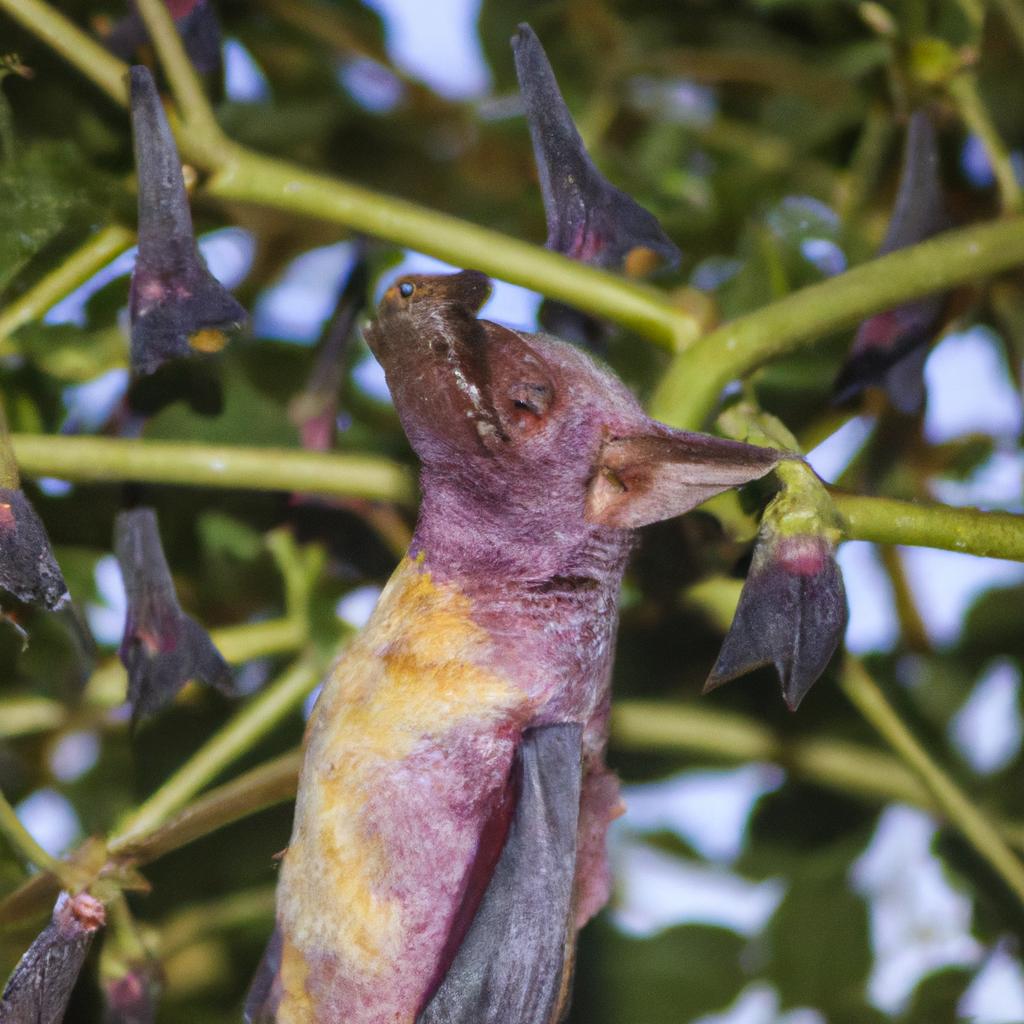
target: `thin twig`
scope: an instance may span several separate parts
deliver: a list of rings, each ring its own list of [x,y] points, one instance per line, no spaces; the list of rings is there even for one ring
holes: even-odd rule
[[[108,845],[111,855],[126,850],[164,823],[169,817],[187,805],[190,800],[285,717],[296,709],[320,678],[320,667],[314,659],[308,657],[299,660],[241,710],[155,792],[128,815],[111,837]]]
[[[14,347],[3,343],[24,324],[41,319],[51,307],[130,247],[135,241],[135,233],[120,225],[114,224],[100,230],[66,258],[62,263],[0,311],[0,356],[9,354]]]
[[[201,148],[211,160],[223,159],[225,148],[231,144],[220,128],[204,91],[203,85],[187,54],[170,12],[163,0],[136,0],[138,11],[146,25],[152,43],[169,82],[184,126],[195,148]]]
[[[1024,865],[1009,847],[999,829],[959,787],[933,759],[913,735],[887,700],[883,693],[858,660],[848,657],[841,679],[842,688],[850,700],[921,781],[940,810],[1005,882],[1024,906]]]

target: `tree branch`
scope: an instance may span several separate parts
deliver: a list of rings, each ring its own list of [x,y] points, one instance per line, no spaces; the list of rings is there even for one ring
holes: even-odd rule
[[[136,234],[123,226],[114,224],[100,230],[66,258],[61,264],[0,311],[0,356],[11,354],[15,347],[5,343],[10,336],[26,323],[41,319],[53,305],[134,244]]]
[[[842,521],[844,537],[881,543],[929,547],[1024,562],[1024,516],[1000,512],[987,512],[972,508],[957,508],[940,504],[926,504],[881,497],[869,497],[831,490],[830,494]]]
[[[32,865],[45,872],[49,872],[56,876],[63,884],[68,875],[71,866],[46,852],[28,831],[18,818],[13,808],[0,790],[0,834],[5,838],[12,848],[27,864]]]
[[[299,449],[246,447],[108,438],[14,434],[11,439],[20,469],[28,476],[51,476],[81,483],[133,481],[151,483],[277,491],[295,491],[321,495],[355,497],[411,503],[416,493],[409,470],[383,457],[343,453],[328,455]]]
[[[979,95],[977,77],[972,71],[963,70],[947,84],[947,91],[954,101],[962,119],[969,130],[977,136],[984,148],[997,184],[1002,211],[1012,214],[1021,210],[1021,190],[1009,152]]]
[[[188,134],[192,150],[200,150],[208,161],[220,159],[230,142],[221,130],[204,91],[203,85],[188,56],[169,10],[163,0],[136,0],[137,9],[146,25],[152,43],[171,87],[185,130]]]
[[[108,847],[112,856],[129,849],[143,837],[153,832],[184,806],[227,767],[297,707],[320,679],[320,667],[314,659],[307,657],[297,661],[281,676],[258,695],[213,736],[176,772],[146,800],[129,814],[110,838]]]
[[[944,233],[936,238],[873,260],[830,279],[805,288],[720,327],[676,355],[657,388],[650,407],[654,416],[676,426],[696,430],[708,420],[723,389],[733,380],[744,377],[766,363],[826,337],[830,332],[853,325],[867,316],[916,298],[1003,271],[1024,261],[1024,217],[1018,217]]]

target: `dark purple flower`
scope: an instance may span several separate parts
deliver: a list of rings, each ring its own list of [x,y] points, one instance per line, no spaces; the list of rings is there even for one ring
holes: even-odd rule
[[[924,395],[922,373],[928,344],[935,336],[943,321],[948,295],[944,293],[918,299],[874,315],[861,324],[848,357],[835,382],[835,401],[845,401],[870,386],[884,387],[894,407],[905,413],[916,411],[922,403]],[[879,256],[926,240],[949,226],[939,175],[939,160],[933,123],[926,110],[917,110],[908,124],[900,183],[892,216]]]
[[[220,79],[222,70],[221,44],[222,38],[220,25],[212,3],[207,0],[165,0],[193,65],[200,74]],[[103,40],[108,50],[124,60],[129,61],[143,44],[149,41],[145,24],[133,5],[129,13],[113,25]]]
[[[592,162],[562,96],[549,61],[531,26],[521,23],[512,41],[518,79],[526,110],[542,190],[548,226],[547,247],[578,260],[610,269],[624,269],[632,276],[642,275],[662,261],[673,266],[680,258],[679,250],[667,237],[655,217],[624,192],[609,183]]]
[[[106,923],[103,904],[85,892],[74,896],[61,892],[55,906],[51,921],[22,957],[10,978],[0,1000],[0,1024],[61,1024],[72,992],[96,931]]]
[[[303,445],[306,449],[327,451],[333,447],[337,423],[339,396],[347,351],[354,332],[356,321],[366,304],[369,281],[369,267],[365,242],[360,241],[358,245],[353,264],[341,287],[334,311],[322,335],[305,389],[290,405],[290,417],[301,432]]]
[[[115,553],[121,568],[127,595],[128,609],[125,630],[119,653],[128,673],[128,697],[134,721],[154,713],[166,705],[189,680],[197,678],[229,695],[235,694],[230,669],[204,629],[181,610],[161,542],[156,515],[152,509],[141,507],[119,513],[115,525]]]
[[[246,318],[245,310],[210,273],[198,251],[178,153],[153,78],[147,68],[136,65],[130,72],[132,125],[138,181],[138,213],[139,245],[130,290],[131,362],[135,375],[151,374],[168,361],[187,357],[197,351],[214,351],[224,346],[222,328],[240,325]]]
[[[660,264],[675,266],[681,254],[665,233],[655,217],[624,192],[612,185],[593,164],[563,99],[548,58],[530,25],[521,24],[512,39],[517,75],[526,110],[545,209],[548,231],[547,247],[580,261],[612,270],[623,270],[631,276],[642,276]],[[546,330],[590,350],[604,352],[610,331],[603,322],[562,303],[547,299],[540,309],[540,322]]]
[[[763,524],[732,624],[704,688],[704,693],[760,667],[773,663],[779,675],[784,701],[794,711],[825,669],[843,636],[848,615],[841,573],[834,559],[834,546],[827,536],[812,533],[778,534],[768,512]]]
[[[21,490],[0,487],[0,587],[14,595],[20,601],[54,610],[63,607],[69,599],[66,583],[56,562],[44,525],[33,507]]]

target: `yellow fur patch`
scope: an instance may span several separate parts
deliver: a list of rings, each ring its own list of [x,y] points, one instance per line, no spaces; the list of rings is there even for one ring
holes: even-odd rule
[[[312,954],[336,954],[370,978],[399,953],[403,936],[402,906],[376,893],[375,881],[388,877],[388,851],[365,829],[362,813],[377,773],[409,755],[424,738],[444,736],[449,730],[505,717],[525,699],[511,683],[484,667],[491,647],[486,632],[472,621],[470,600],[453,585],[437,585],[420,565],[406,557],[392,576],[368,625],[331,672],[311,717],[292,840],[284,862],[279,893],[279,916],[288,944]],[[304,973],[294,967],[281,973],[285,996],[277,1018],[283,1024],[309,1022]]]

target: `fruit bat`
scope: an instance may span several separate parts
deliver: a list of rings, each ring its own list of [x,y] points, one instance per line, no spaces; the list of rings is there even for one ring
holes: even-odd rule
[[[521,333],[476,317],[491,288],[482,272],[466,271],[449,276],[405,276],[387,290],[366,338],[383,367],[401,423],[421,463],[422,504],[411,548],[384,589],[371,620],[330,673],[310,719],[291,842],[282,860],[275,932],[249,995],[246,1020],[282,1024],[547,1024],[560,1020],[567,1006],[576,932],[608,899],[605,829],[621,811],[617,782],[604,765],[619,587],[636,527],[680,514],[713,495],[766,475],[783,455],[776,451],[669,428],[650,419],[623,383],[581,351],[553,337]]]

